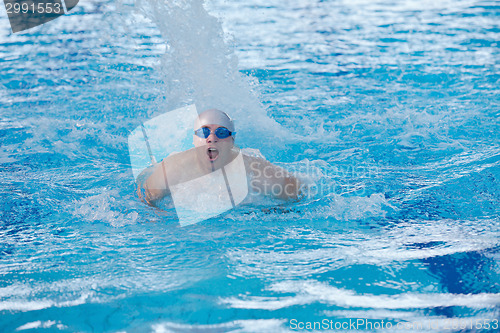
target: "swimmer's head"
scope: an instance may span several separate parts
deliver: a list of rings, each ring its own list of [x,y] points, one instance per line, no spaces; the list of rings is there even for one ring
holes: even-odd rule
[[[193,137],[193,141],[194,145],[197,149],[199,160],[213,164],[214,163],[223,165],[229,161],[232,155],[231,152],[234,146],[234,138],[235,130],[234,123],[230,117],[225,112],[215,109],[208,109],[200,114],[195,121],[194,126],[195,133]]]
[[[224,112],[217,109],[208,109],[203,112],[199,115],[195,121],[194,128],[196,130],[204,126],[209,125],[218,125],[226,128],[231,132],[235,132],[234,123],[232,119]]]

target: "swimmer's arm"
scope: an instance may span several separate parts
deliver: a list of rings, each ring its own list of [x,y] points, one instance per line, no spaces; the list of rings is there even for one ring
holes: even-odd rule
[[[300,200],[301,196],[300,194],[302,185],[299,180],[299,179],[294,176],[289,174],[288,176],[283,179],[284,189],[285,189],[284,194],[280,199],[287,200],[296,200],[294,201]]]
[[[269,162],[263,159],[255,158],[250,163],[250,167],[254,176],[251,186],[259,192],[283,200],[299,200],[302,185],[299,179],[289,173],[284,169]]]
[[[145,170],[141,174],[137,179],[138,187],[137,191],[140,199],[145,201],[147,203],[154,206],[154,202],[161,199],[170,193],[166,177],[165,164],[165,159],[163,161]]]

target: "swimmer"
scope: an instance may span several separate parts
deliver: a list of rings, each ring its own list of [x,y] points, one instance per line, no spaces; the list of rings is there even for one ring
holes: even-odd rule
[[[299,180],[282,168],[275,165],[262,158],[240,154],[240,150],[234,145],[236,132],[233,121],[225,112],[215,109],[208,109],[200,114],[194,122],[193,148],[183,152],[172,154],[153,166],[142,172],[138,179],[138,194],[141,199],[153,206],[159,200],[170,194],[170,188],[177,185],[209,174],[224,167],[233,161],[240,155],[242,155],[245,168],[248,186],[252,193],[262,194],[286,201],[299,199],[301,184]]]

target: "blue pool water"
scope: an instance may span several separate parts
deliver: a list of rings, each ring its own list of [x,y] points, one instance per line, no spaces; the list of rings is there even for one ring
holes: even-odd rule
[[[294,332],[310,323],[326,321],[332,331],[359,331],[496,332],[494,322],[500,318],[500,120],[500,4],[496,1],[476,0],[434,1],[374,0],[232,1],[83,1],[68,15],[28,31],[12,35],[5,12],[1,10],[0,49],[0,218],[0,332]],[[137,200],[128,153],[127,137],[140,123],[162,113],[191,103],[225,109],[236,119],[240,147],[259,149],[267,159],[294,172],[317,189],[315,196],[275,209],[271,202],[264,206],[241,206],[218,217],[185,228]],[[372,326],[345,326],[350,320],[370,322]]]

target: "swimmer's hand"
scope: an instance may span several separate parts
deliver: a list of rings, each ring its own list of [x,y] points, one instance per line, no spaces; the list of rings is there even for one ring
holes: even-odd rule
[[[154,164],[141,172],[136,181],[137,185],[137,193],[140,200],[152,206],[156,206],[155,202],[161,199],[170,193],[167,183],[163,165],[164,161]]]

